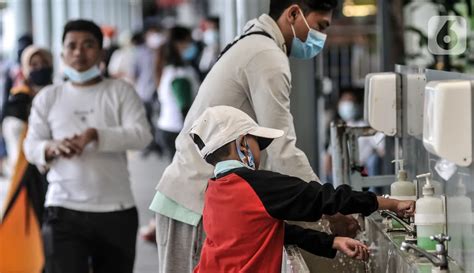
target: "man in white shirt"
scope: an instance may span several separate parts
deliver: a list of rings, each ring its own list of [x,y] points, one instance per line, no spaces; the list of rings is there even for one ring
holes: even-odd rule
[[[337,4],[338,0],[272,0],[270,6],[270,14],[265,14],[247,23],[241,37],[224,50],[223,54],[206,77],[188,114],[182,131],[176,141],[176,153],[172,163],[165,171],[157,187],[157,191],[150,207],[157,215],[156,235],[158,247],[159,272],[174,273],[184,273],[191,272],[198,262],[204,236],[202,229],[201,220],[204,203],[204,194],[207,184],[207,180],[213,176],[213,168],[201,158],[188,134],[194,120],[198,117],[209,107],[221,105],[231,106],[243,111],[263,126],[280,129],[285,132],[283,137],[275,141],[263,155],[262,169],[288,174],[307,181],[320,181],[312,169],[305,154],[296,147],[296,136],[290,108],[291,75],[288,56],[303,59],[313,59],[323,48],[326,36],[323,32],[330,25],[333,11]],[[341,217],[344,227],[354,226],[350,236],[359,224],[353,219]]]
[[[90,267],[95,272],[114,272],[133,273],[138,218],[131,190],[127,168],[126,150],[135,149],[143,149],[152,139],[142,103],[133,88],[123,81],[102,78],[98,66],[101,60],[103,36],[99,27],[91,21],[78,20],[68,22],[64,28],[62,58],[65,66],[64,73],[69,78],[69,82],[46,87],[34,99],[29,121],[29,129],[24,145],[25,155],[30,162],[39,166],[51,168],[48,174],[49,186],[45,204],[47,211],[43,231],[46,260],[46,272],[62,273],[89,272]]]

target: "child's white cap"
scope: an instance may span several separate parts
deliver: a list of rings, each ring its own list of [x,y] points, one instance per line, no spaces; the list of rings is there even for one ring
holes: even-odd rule
[[[194,142],[197,143],[195,137],[197,136],[203,141],[204,147],[198,147],[201,156],[205,158],[223,146],[237,139],[241,136],[249,134],[257,137],[259,144],[261,150],[265,149],[274,139],[281,137],[285,133],[281,130],[273,129],[259,126],[252,118],[242,111],[230,106],[214,106],[206,109],[203,113],[193,124],[189,133]]]

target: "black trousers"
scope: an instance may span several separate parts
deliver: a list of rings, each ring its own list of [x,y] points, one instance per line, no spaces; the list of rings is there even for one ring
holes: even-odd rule
[[[45,248],[46,264],[45,269],[46,273],[120,273],[133,273],[136,239],[138,224],[138,216],[136,208],[113,212],[99,213],[84,212],[71,210],[60,207],[49,207],[47,209],[42,231]]]

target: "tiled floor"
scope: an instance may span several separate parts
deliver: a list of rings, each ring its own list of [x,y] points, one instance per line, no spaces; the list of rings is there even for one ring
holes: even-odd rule
[[[138,210],[139,211],[140,225],[146,225],[154,215],[148,208],[155,192],[154,188],[161,177],[162,173],[167,165],[165,161],[157,158],[156,156],[150,156],[145,160],[137,153],[129,154],[129,167],[131,176],[132,186]],[[137,241],[137,254],[135,268],[135,273],[148,273],[157,272],[157,260],[156,247],[153,245],[138,238]]]

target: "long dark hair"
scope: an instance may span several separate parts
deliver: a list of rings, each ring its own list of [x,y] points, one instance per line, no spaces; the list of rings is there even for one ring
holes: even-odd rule
[[[180,53],[176,45],[177,42],[192,41],[191,35],[191,31],[187,28],[179,26],[175,26],[169,30],[169,37],[168,41],[164,46],[164,59],[166,65],[180,66],[184,66],[186,63],[182,58]]]

